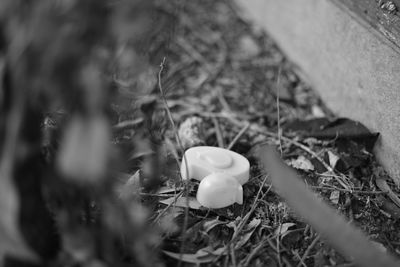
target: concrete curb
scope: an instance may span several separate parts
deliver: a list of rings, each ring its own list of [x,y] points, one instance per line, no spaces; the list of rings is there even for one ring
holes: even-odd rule
[[[344,10],[339,4],[329,0],[287,0],[283,1],[265,0],[237,0],[238,4],[243,7],[248,14],[272,36],[280,47],[294,63],[298,65],[307,76],[312,86],[318,91],[328,107],[338,115],[360,121],[372,131],[381,132],[381,137],[376,146],[375,153],[379,161],[385,168],[396,182],[400,184],[400,49],[395,45],[387,40],[378,32],[351,13]]]

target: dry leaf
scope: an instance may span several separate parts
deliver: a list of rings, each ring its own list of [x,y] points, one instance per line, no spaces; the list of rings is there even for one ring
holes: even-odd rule
[[[327,152],[329,160],[329,164],[332,168],[336,168],[335,167],[337,163],[340,158],[332,152],[330,151]]]

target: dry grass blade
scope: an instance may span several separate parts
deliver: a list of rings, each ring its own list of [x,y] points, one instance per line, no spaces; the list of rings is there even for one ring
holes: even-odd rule
[[[360,230],[351,225],[342,217],[326,204],[321,201],[316,195],[307,189],[295,172],[283,163],[272,148],[262,147],[259,154],[261,162],[270,175],[274,186],[279,192],[279,193],[297,213],[332,244],[337,250],[360,266],[370,267],[381,266],[399,266],[399,262],[394,259],[390,255],[386,254],[374,246]]]

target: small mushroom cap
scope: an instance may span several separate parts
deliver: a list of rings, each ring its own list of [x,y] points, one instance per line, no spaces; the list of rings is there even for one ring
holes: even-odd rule
[[[197,146],[186,150],[185,157],[182,161],[181,168],[181,175],[183,179],[195,179],[201,181],[207,176],[213,173],[220,173],[218,172],[226,173],[232,176],[242,185],[248,181],[249,177],[250,163],[246,158],[239,154],[230,150],[217,147],[203,146]]]
[[[197,199],[201,205],[205,207],[214,209],[223,208],[231,205],[235,203],[242,204],[243,202],[243,191],[242,187],[236,179],[230,175],[225,173],[213,173],[203,178],[200,184],[197,193]]]

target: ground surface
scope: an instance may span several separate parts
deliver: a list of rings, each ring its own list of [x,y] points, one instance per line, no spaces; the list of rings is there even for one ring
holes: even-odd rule
[[[168,266],[176,266],[178,258],[188,265],[197,264],[227,266],[353,266],[327,244],[324,239],[294,213],[277,194],[254,157],[254,148],[260,144],[270,144],[277,147],[286,163],[294,167],[312,189],[367,234],[380,247],[394,254],[400,254],[400,238],[398,221],[400,210],[375,183],[376,179],[382,181],[388,177],[376,163],[370,151],[370,142],[357,134],[360,129],[357,124],[346,121],[336,121],[336,125],[328,125],[336,118],[323,105],[307,84],[302,80],[298,71],[285,57],[266,34],[246,21],[229,1],[210,1],[188,1],[180,6],[166,4],[159,7],[167,25],[175,23],[167,49],[159,53],[154,49],[152,61],[159,62],[166,56],[161,75],[161,87],[177,130],[187,133],[180,136],[184,146],[201,145],[228,147],[248,158],[252,165],[250,181],[244,185],[244,204],[217,210],[208,210],[199,206],[195,199],[197,184],[194,180],[190,182],[189,202],[183,199],[178,170],[174,155],[181,154],[181,149],[175,141],[174,131],[165,115],[159,125],[161,133],[167,128],[166,139],[162,146],[168,156],[162,175],[165,179],[156,193],[142,193],[142,202],[152,210],[151,220],[163,230],[163,259]],[[342,139],[336,127],[341,125],[352,130],[353,137]],[[159,91],[153,91],[150,98],[157,100],[161,114],[165,106]],[[119,141],[131,138],[131,131],[121,131]],[[130,117],[120,110],[120,122]],[[322,136],[319,132],[322,128],[334,131]],[[333,169],[336,174],[345,179],[338,179],[332,173],[327,174],[327,169]],[[387,182],[394,191],[394,186],[388,178]],[[189,203],[189,211],[184,212]]]

